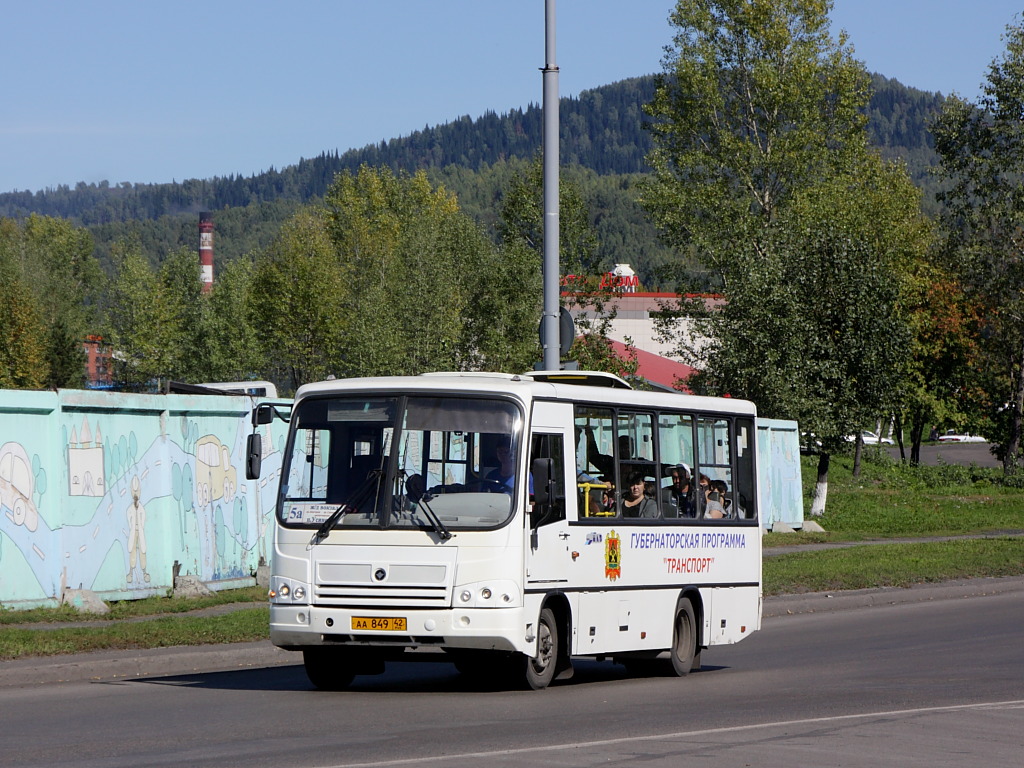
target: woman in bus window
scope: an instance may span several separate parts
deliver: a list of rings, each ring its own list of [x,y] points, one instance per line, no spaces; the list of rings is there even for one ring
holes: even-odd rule
[[[623,517],[655,518],[659,516],[656,502],[645,494],[645,479],[642,472],[634,471],[627,476],[626,485],[626,490],[623,496],[621,506]]]
[[[724,519],[729,517],[726,507],[726,498],[727,486],[724,481],[719,480],[715,480],[701,486],[705,493],[706,502],[704,514],[704,519]]]

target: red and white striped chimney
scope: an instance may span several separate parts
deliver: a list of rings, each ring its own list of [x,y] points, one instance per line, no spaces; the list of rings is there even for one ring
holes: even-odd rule
[[[199,223],[200,238],[199,251],[202,285],[202,292],[207,293],[212,289],[213,279],[213,231],[214,227],[210,212],[201,212]]]

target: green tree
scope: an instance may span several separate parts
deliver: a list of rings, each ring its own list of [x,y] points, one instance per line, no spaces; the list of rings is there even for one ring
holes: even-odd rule
[[[339,367],[344,361],[343,338],[352,314],[351,296],[347,286],[349,271],[338,259],[328,233],[328,223],[324,209],[309,207],[298,212],[288,221],[267,253],[257,260],[247,301],[252,326],[258,330],[265,362],[263,366],[264,375],[279,385],[283,391],[293,391],[305,383],[324,379],[329,375],[343,375]]]
[[[598,239],[590,222],[589,211],[578,184],[560,173],[559,188],[559,256],[561,277],[567,278],[571,275],[563,301],[574,313],[576,336],[567,356],[583,369],[606,371],[627,378],[635,378],[637,363],[635,351],[622,357],[617,354],[607,333],[616,315],[613,291],[598,289],[594,274],[601,268],[596,255]],[[543,255],[543,167],[541,158],[537,158],[522,172],[513,174],[504,195],[498,226],[499,237],[506,248],[533,252],[533,269],[539,270]]]
[[[196,252],[193,248],[181,247],[168,256],[160,266],[158,292],[169,320],[162,329],[163,342],[168,348],[168,368],[159,374],[165,378],[192,383],[212,380],[211,374],[213,351],[209,296],[203,292],[200,267]]]
[[[150,267],[137,242],[118,243],[114,251],[116,273],[109,296],[110,306],[109,315],[115,352],[113,359],[113,374],[116,385],[128,390],[145,391],[157,387],[161,378],[168,378],[175,367],[176,357],[184,351],[174,347],[181,339],[174,306],[165,293],[162,283]]]
[[[85,385],[87,356],[83,346],[83,335],[77,332],[71,325],[71,319],[62,315],[51,320],[47,334],[46,353],[48,374],[46,385],[52,388],[81,388]]]
[[[838,449],[842,437],[896,411],[907,386],[913,335],[905,304],[907,270],[927,253],[931,232],[919,209],[919,195],[902,166],[887,164],[872,154],[847,172],[799,194],[779,221],[783,239],[788,241],[785,282],[794,284],[799,301],[792,316],[800,325],[803,337],[798,345],[786,344],[800,367],[796,372],[801,401],[794,412],[805,430],[821,435],[826,449],[821,453],[813,514],[824,512],[829,454]],[[855,466],[858,470],[861,443],[858,439]]]
[[[346,306],[345,351],[342,370],[343,375],[415,374],[431,370],[459,370],[487,368],[519,371],[535,358],[539,298],[539,271],[525,269],[529,260],[522,248],[497,249],[459,208],[457,200],[442,187],[433,188],[424,173],[408,175],[364,167],[355,174],[340,174],[325,198],[331,240],[340,264],[346,269],[350,294]]]
[[[984,311],[983,355],[987,378],[986,415],[992,427],[991,434],[1008,474],[1020,467],[1024,398],[1024,214],[1024,122],[1024,28],[1019,23],[1006,27],[1004,54],[992,61],[977,104],[952,96],[934,127],[936,149],[940,155],[942,176],[949,186],[939,197],[946,205],[944,220],[949,238],[951,259],[966,291]]]
[[[964,424],[980,393],[976,372],[980,368],[979,330],[983,323],[980,308],[963,290],[955,275],[932,261],[921,261],[914,264],[908,276],[905,302],[912,330],[913,347],[909,362],[909,374],[901,407],[897,414],[897,426],[908,423],[911,440],[911,464],[920,462],[920,447],[927,425],[956,424],[979,432],[978,423]],[[903,449],[902,434],[897,430],[901,443]]]
[[[866,142],[864,109],[870,96],[870,80],[862,65],[854,59],[844,33],[834,41],[829,31],[830,0],[681,0],[669,17],[675,36],[664,60],[665,73],[658,77],[654,100],[647,106],[655,147],[649,158],[655,176],[642,193],[642,201],[668,240],[676,246],[696,245],[703,263],[716,268],[725,282],[736,278],[731,253],[737,247],[760,248],[760,238],[793,193],[837,172],[862,153]]]
[[[244,257],[235,260],[220,268],[209,299],[208,331],[210,335],[210,365],[207,375],[208,380],[217,381],[245,380],[269,376],[266,366],[266,359],[261,353],[261,342],[262,334],[259,327],[253,322],[256,297],[253,287],[255,276],[255,264],[253,260]]]
[[[748,397],[765,416],[796,419],[823,442],[812,514],[824,512],[830,456],[865,420],[894,406],[909,338],[900,303],[903,264],[921,245],[917,195],[902,169],[886,165],[867,150],[864,110],[869,94],[869,79],[841,33],[837,42],[829,35],[829,0],[680,0],[670,19],[677,32],[649,111],[656,145],[650,159],[656,173],[642,200],[671,243],[694,248],[698,258],[717,275],[726,301],[720,307],[699,299],[665,311],[662,328],[684,358],[701,371],[692,384],[700,392]]]
[[[44,352],[45,347],[46,329],[39,312],[35,298],[23,280],[17,256],[20,250],[21,234],[16,223],[9,219],[0,219],[0,305],[5,309],[0,315],[0,389],[9,388],[37,389],[44,385],[49,372]]]
[[[536,157],[524,172],[513,174],[503,197],[498,225],[499,239],[505,244],[519,243],[541,256],[543,251],[544,215],[542,157]],[[589,212],[579,186],[560,173],[559,188],[559,258],[561,275],[578,273],[589,274],[600,269],[596,260],[597,240],[590,222]]]
[[[95,332],[100,321],[99,298],[106,281],[92,253],[93,248],[91,234],[66,220],[33,214],[19,224],[9,220],[5,226],[3,237],[10,268],[16,271],[24,288],[30,291],[44,327],[40,350],[47,363],[47,372],[44,384],[49,387],[80,387],[85,376],[82,342],[87,333]]]

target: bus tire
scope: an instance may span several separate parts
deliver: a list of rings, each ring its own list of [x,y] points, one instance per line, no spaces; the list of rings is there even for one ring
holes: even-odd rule
[[[354,668],[344,652],[339,649],[313,647],[303,649],[303,661],[306,674],[311,683],[319,690],[332,691],[346,690],[352,682],[355,676]]]
[[[553,611],[549,608],[543,608],[539,617],[537,635],[537,655],[533,657],[524,657],[525,661],[524,681],[530,689],[539,690],[546,688],[553,680],[557,665],[559,650],[558,628]]]
[[[673,625],[673,640],[670,653],[671,661],[671,667],[673,674],[680,677],[688,675],[693,668],[695,660],[698,656],[696,637],[696,625],[694,612],[691,601],[685,598],[679,600],[676,607]]]

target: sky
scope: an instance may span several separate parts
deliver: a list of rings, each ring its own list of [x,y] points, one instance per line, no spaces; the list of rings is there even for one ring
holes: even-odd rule
[[[61,184],[110,182],[157,183],[236,174],[248,176],[334,150],[343,151],[488,111],[503,112],[541,102],[545,44],[545,0],[172,0],[0,0],[0,71],[5,75],[0,97],[0,191],[49,189]],[[871,70],[917,88],[976,99],[990,63],[1004,51],[1001,35],[1024,8],[1024,3],[1003,0],[833,0],[833,34],[845,28],[858,58]],[[673,0],[556,0],[556,56],[561,97],[627,78],[658,72],[672,33],[667,21]]]

